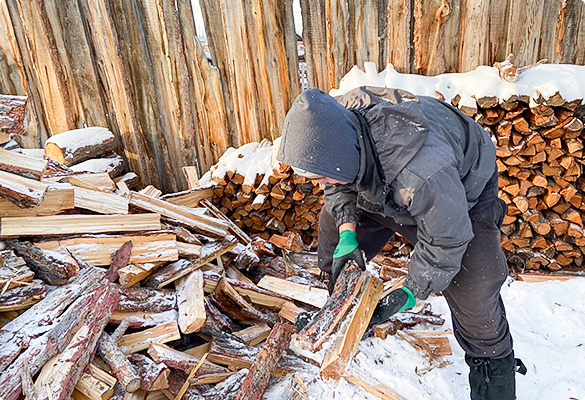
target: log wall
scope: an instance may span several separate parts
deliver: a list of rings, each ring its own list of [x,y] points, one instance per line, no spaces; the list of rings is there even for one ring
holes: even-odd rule
[[[6,0],[0,3],[0,93],[28,93],[32,119],[26,136],[18,137],[24,147],[39,147],[50,136],[65,130],[95,125],[107,126],[118,138],[118,152],[125,155],[130,168],[139,175],[144,185],[152,184],[166,192],[186,189],[187,185],[180,171],[183,166],[196,164],[201,174],[213,165],[228,147],[280,136],[285,115],[300,89],[292,0],[217,1],[201,0],[212,62],[208,61],[197,36],[191,2],[187,0],[132,0],[121,2],[101,0]],[[302,12],[309,86],[328,90],[339,85],[341,79],[354,64],[363,69],[365,61],[374,61],[379,71],[391,62],[399,72],[433,75],[448,72],[462,72],[503,60],[512,51],[518,66],[529,65],[543,58],[555,63],[585,64],[585,3],[580,0],[395,0],[300,0]]]

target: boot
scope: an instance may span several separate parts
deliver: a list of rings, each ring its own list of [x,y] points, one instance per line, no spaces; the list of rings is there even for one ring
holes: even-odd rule
[[[471,400],[516,400],[515,381],[515,373],[518,372],[524,375],[526,372],[526,368],[520,359],[515,359],[513,352],[506,357],[501,359],[481,358],[475,358],[465,354],[465,360],[470,368],[469,379],[471,390]]]

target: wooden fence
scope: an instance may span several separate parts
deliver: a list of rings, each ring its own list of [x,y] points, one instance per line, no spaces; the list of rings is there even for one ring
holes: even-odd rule
[[[183,165],[198,165],[201,173],[206,171],[228,147],[279,136],[287,110],[300,91],[297,51],[291,0],[200,0],[213,62],[208,61],[198,40],[190,0],[6,0],[0,3],[0,94],[28,94],[33,113],[27,136],[19,138],[24,146],[40,146],[48,136],[70,129],[95,125],[108,127],[119,137],[119,151],[145,184],[153,184],[165,191],[186,189],[186,183],[179,172]],[[529,65],[545,57],[554,63],[585,64],[585,2],[578,0],[301,0],[308,85],[328,90],[336,86],[354,64],[363,68],[364,61],[375,61],[381,70],[390,62],[398,71],[428,75],[450,72],[463,72],[502,60],[513,51],[517,66]]]

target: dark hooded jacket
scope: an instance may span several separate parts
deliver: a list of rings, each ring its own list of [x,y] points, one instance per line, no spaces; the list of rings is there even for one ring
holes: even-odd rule
[[[325,191],[325,207],[339,225],[345,222],[358,222],[360,209],[394,218],[398,224],[416,225],[418,242],[415,246],[405,285],[419,298],[424,299],[430,294],[445,289],[459,270],[464,252],[473,235],[469,213],[495,170],[495,148],[488,134],[473,120],[443,101],[423,96],[417,97],[403,90],[369,87],[360,87],[336,99],[316,89],[310,89],[300,95],[287,115],[285,122],[278,160],[313,173],[342,181],[349,184],[327,185]]]

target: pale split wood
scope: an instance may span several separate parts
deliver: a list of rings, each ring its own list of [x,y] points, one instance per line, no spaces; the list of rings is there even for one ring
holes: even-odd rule
[[[42,178],[49,161],[31,157],[25,155],[0,148],[0,170],[22,176],[30,179],[39,180]]]
[[[44,179],[47,180],[52,180],[59,179],[64,180],[74,186],[92,190],[98,190],[108,192],[113,192],[116,188],[115,184],[107,172],[101,173],[77,173],[67,176],[63,178],[56,177],[51,179]]]
[[[260,323],[241,330],[236,332],[234,332],[234,336],[238,337],[245,343],[250,346],[254,346],[262,341],[268,337],[272,329],[268,325],[264,323]]]
[[[83,374],[75,386],[75,390],[72,395],[74,400],[79,400],[87,398],[91,400],[108,400],[114,393],[117,379],[91,363],[87,369]],[[81,393],[83,397],[79,396],[76,392]]]
[[[364,273],[368,277],[367,282],[364,282],[362,291],[357,298],[356,304],[350,311],[338,330],[339,335],[333,335],[332,340],[328,343],[328,347],[321,368],[321,376],[327,379],[330,378],[337,379],[342,375],[344,370],[355,354],[357,347],[367,328],[372,315],[376,306],[381,298],[383,287],[381,280],[365,271]]]
[[[82,208],[102,214],[128,214],[129,202],[128,198],[126,197],[100,191],[87,189],[79,187],[74,187],[75,207]]]
[[[207,199],[211,198],[213,195],[213,187],[199,188],[197,187],[186,191],[174,193],[162,196],[161,199],[162,199],[176,205],[179,205],[187,207],[195,207],[199,206],[201,201]]]
[[[203,274],[201,270],[196,270],[176,281],[177,295],[177,302],[179,314],[179,326],[183,334],[188,334],[196,332],[206,323],[206,313],[204,303],[204,285]]]
[[[96,266],[105,266],[110,265],[113,253],[127,241],[132,241],[132,248],[130,256],[130,263],[138,264],[145,270],[150,270],[156,267],[155,263],[166,261],[176,261],[179,255],[174,235],[165,231],[155,231],[147,233],[120,235],[89,235],[66,239],[40,242],[34,244],[41,249],[57,251],[65,255],[71,252],[88,264]],[[147,267],[144,263],[150,263]]]
[[[74,192],[73,187],[67,187],[66,185],[54,184],[49,184],[44,196],[39,205],[31,208],[22,208],[3,198],[0,198],[0,217],[11,217],[40,216],[55,215],[60,213],[65,210],[73,209],[75,207],[74,200]]]
[[[180,224],[205,234],[215,237],[225,237],[227,233],[227,223],[218,219],[205,216],[195,213],[186,207],[175,205],[159,199],[154,199],[136,192],[132,192],[130,198],[130,205],[143,210],[158,213],[165,217],[175,221]]]
[[[119,345],[124,354],[131,354],[139,351],[148,349],[149,345],[152,343],[166,343],[170,341],[177,340],[181,338],[180,332],[176,321],[172,321],[143,331],[125,335],[120,338]]]
[[[320,309],[326,302],[328,297],[328,292],[326,289],[318,288],[307,285],[297,283],[267,275],[262,278],[258,284],[258,287],[278,293],[294,299],[303,303],[311,305]]]
[[[182,171],[187,181],[187,182],[189,189],[194,189],[199,187],[199,175],[196,166],[184,166],[183,168],[182,166]]]
[[[2,225],[0,228],[0,237],[42,235],[52,235],[117,232],[124,232],[148,230],[161,230],[160,218],[160,214],[150,213],[148,214],[114,215],[63,215],[36,217],[10,217],[2,218]]]
[[[48,184],[3,171],[0,171],[0,197],[4,197],[21,208],[35,207],[40,205],[48,188]]]
[[[393,390],[382,384],[378,382],[371,384],[361,377],[355,372],[351,371],[352,372],[347,372],[342,376],[346,381],[362,388],[367,392],[376,396],[381,399],[386,400],[407,400],[401,396]],[[373,378],[369,377],[368,380],[373,380]]]

